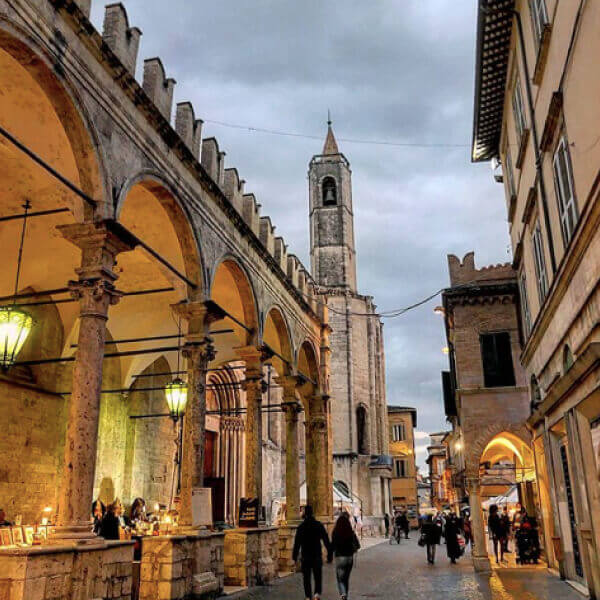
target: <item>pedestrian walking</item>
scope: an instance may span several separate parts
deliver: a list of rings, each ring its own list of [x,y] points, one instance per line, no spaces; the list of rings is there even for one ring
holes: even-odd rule
[[[427,559],[428,563],[433,565],[435,562],[436,546],[440,543],[441,535],[441,529],[433,519],[432,515],[428,515],[421,525],[421,534],[418,542],[420,546],[426,546],[427,550]]]
[[[500,517],[504,530],[505,535],[504,540],[504,553],[510,553],[509,546],[508,548],[509,539],[511,535],[511,521],[507,506],[504,506],[503,512]]]
[[[347,600],[349,592],[349,580],[354,562],[354,555],[360,547],[360,543],[350,523],[350,516],[347,512],[343,512],[338,519],[332,533],[332,548],[335,555],[337,585],[341,600]]]
[[[322,570],[323,556],[321,543],[327,549],[327,561],[332,563],[333,557],[331,544],[326,530],[322,523],[314,518],[312,506],[306,505],[304,511],[304,519],[298,528],[295,538],[293,550],[293,560],[296,562],[300,556],[305,596],[306,600],[317,600],[321,597],[322,589]],[[314,596],[312,592],[312,578],[314,578]]]
[[[446,520],[444,534],[447,550],[447,554],[450,559],[452,564],[455,564],[457,559],[462,555],[462,549],[459,543],[459,536],[462,532],[461,522],[455,513],[451,512],[448,516]]]
[[[406,511],[402,511],[400,515],[400,528],[402,532],[403,530],[405,537],[405,539],[409,539],[409,522]]]
[[[467,545],[472,544],[473,539],[472,536],[472,530],[470,518],[470,514],[465,511],[463,521],[463,528],[465,539],[465,544]]]
[[[492,539],[494,552],[497,564],[504,561],[505,541],[507,533],[503,522],[498,513],[498,506],[494,504],[489,507],[488,529]]]
[[[385,513],[384,518],[385,536],[386,538],[389,536],[390,522],[390,517],[388,513]]]

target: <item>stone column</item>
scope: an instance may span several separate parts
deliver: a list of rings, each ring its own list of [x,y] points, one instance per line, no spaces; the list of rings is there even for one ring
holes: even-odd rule
[[[479,477],[469,477],[467,480],[471,518],[471,524],[473,539],[473,546],[472,555],[474,567],[476,571],[485,572],[491,570],[488,554],[482,511],[480,492],[480,484]]]
[[[307,502],[313,506],[314,514],[322,518],[331,517],[333,512],[333,501],[329,481],[330,460],[328,438],[328,412],[329,396],[322,394],[316,394],[310,401],[309,412],[308,435],[311,443],[307,449],[307,453],[312,452],[311,460],[307,460],[307,483],[310,478],[307,492],[309,496]]]
[[[300,489],[299,466],[299,445],[298,416],[302,409],[296,393],[299,382],[298,378],[293,376],[286,376],[275,379],[277,383],[283,387],[283,399],[282,406],[285,414],[286,426],[286,519],[288,523],[294,523],[300,520]]]
[[[250,498],[257,498],[260,512],[262,505],[262,417],[261,413],[262,397],[264,390],[264,383],[262,377],[264,356],[260,349],[253,347],[245,347],[237,350],[238,355],[246,362],[245,377],[243,388],[246,394],[245,459],[246,463],[245,484],[245,497]]]
[[[174,313],[188,321],[188,331],[183,349],[183,354],[187,360],[187,375],[188,397],[183,426],[183,442],[182,455],[179,523],[184,529],[193,527],[192,498],[195,489],[203,487],[205,438],[206,404],[206,376],[209,363],[216,357],[211,337],[207,335],[210,324],[222,316],[209,310],[203,302],[185,302],[172,306]]]
[[[64,465],[59,500],[57,526],[53,535],[55,540],[75,540],[81,542],[93,541],[96,537],[92,532],[90,508],[92,503],[97,450],[97,445],[105,336],[109,305],[118,303],[120,295],[114,287],[117,276],[113,271],[117,254],[134,249],[135,241],[125,234],[118,235],[111,230],[110,222],[63,225],[58,228],[62,235],[83,250],[81,267],[77,269],[78,281],[70,281],[69,286],[72,294],[80,303],[79,332],[73,372],[65,446]]]

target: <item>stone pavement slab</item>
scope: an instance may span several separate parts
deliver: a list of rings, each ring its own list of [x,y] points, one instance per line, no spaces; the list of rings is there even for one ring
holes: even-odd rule
[[[469,557],[464,557],[455,565],[451,565],[446,557],[445,546],[439,546],[436,564],[432,566],[427,564],[425,550],[417,546],[415,539],[403,542],[400,546],[383,543],[368,548],[358,554],[350,582],[350,600],[376,599],[381,600],[580,600],[584,598],[567,584],[545,570],[515,570],[507,569],[496,571],[490,576],[475,574]],[[247,600],[304,600],[300,574],[296,574],[277,581],[271,586],[251,589],[233,597]],[[335,600],[339,598],[335,583],[335,570],[333,565],[325,565],[324,570],[324,581],[323,600]]]

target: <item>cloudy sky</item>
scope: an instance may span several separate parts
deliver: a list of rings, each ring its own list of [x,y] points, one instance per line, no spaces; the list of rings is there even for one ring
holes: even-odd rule
[[[176,79],[175,102],[192,100],[197,116],[205,120],[205,136],[216,136],[227,155],[227,167],[236,166],[249,192],[253,192],[291,248],[309,267],[307,168],[311,156],[320,152],[326,129],[327,112],[330,108],[340,149],[351,162],[360,292],[374,295],[381,311],[408,306],[448,284],[447,255],[476,251],[477,266],[510,260],[502,187],[493,183],[489,165],[472,165],[469,158],[472,120],[476,0],[254,0],[250,1],[124,0],[131,25],[143,29],[138,74],[144,58],[161,56],[168,74]],[[433,313],[435,300],[403,316],[385,322],[388,403],[418,408],[418,428],[424,433],[445,428],[439,372],[448,364],[440,349],[445,345],[441,319]],[[448,144],[460,147],[406,147],[350,142],[343,139],[416,144]],[[303,134],[310,137],[271,135],[222,125],[215,122]],[[103,15],[102,2],[93,0],[92,20],[101,31]],[[422,432],[417,442],[423,451],[428,442]]]

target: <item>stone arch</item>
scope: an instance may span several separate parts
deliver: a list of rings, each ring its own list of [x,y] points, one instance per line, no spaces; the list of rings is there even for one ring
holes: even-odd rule
[[[513,435],[525,444],[530,445],[532,437],[530,432],[524,424],[514,423],[501,423],[489,425],[482,430],[476,439],[470,446],[465,457],[465,469],[468,477],[478,477],[479,471],[480,460],[489,443],[497,436],[503,433],[508,433]]]
[[[225,254],[214,266],[210,288],[210,298],[226,311],[237,321],[241,323],[251,331],[246,331],[240,324],[232,320],[227,324],[231,326],[242,345],[256,343],[259,331],[258,317],[259,313],[258,306],[258,301],[252,279],[246,269],[238,259],[230,254]]]
[[[204,275],[205,272],[201,247],[201,243],[190,212],[175,188],[156,171],[151,169],[144,169],[127,179],[121,188],[114,208],[116,220],[122,221],[123,212],[130,194],[139,186],[155,198],[164,211],[175,233],[185,268],[185,276],[196,284],[197,289],[187,291],[191,299],[200,298],[207,286]],[[135,234],[136,225],[131,228]],[[144,239],[145,242],[151,244],[149,240]]]
[[[41,135],[31,119],[31,103],[22,99],[20,103],[29,109],[29,119],[14,116],[11,123],[19,123],[25,128],[18,132],[9,128],[13,135],[81,189],[85,193],[99,203],[95,211],[97,217],[108,216],[109,198],[108,174],[107,163],[96,130],[80,95],[59,62],[21,28],[0,18],[0,55],[1,69],[7,80],[11,71],[17,75],[15,68],[20,66],[19,87],[23,94],[27,83],[34,83],[42,92],[43,98],[38,94],[33,106],[47,102],[51,106],[53,113],[62,130],[61,137],[66,137],[73,156],[73,163],[49,156],[47,144],[52,142],[55,148],[60,146],[52,134]],[[62,200],[62,204],[72,202],[70,208],[77,221],[90,220],[94,212],[91,206],[72,192],[67,192]],[[44,171],[44,175],[50,181],[53,177]],[[57,38],[56,47],[60,49],[61,40]],[[21,76],[27,73],[27,81]]]
[[[289,373],[293,360],[292,342],[290,329],[285,315],[280,306],[272,303],[267,312],[262,326],[261,341],[283,357],[274,356],[272,361],[278,373],[282,375]]]
[[[334,206],[338,204],[338,194],[337,183],[334,177],[327,175],[322,179],[321,184],[321,200],[323,206]]]

